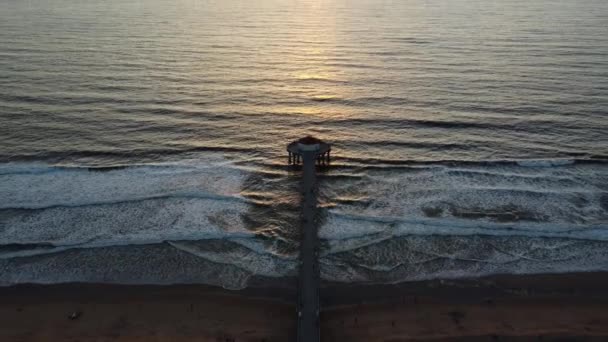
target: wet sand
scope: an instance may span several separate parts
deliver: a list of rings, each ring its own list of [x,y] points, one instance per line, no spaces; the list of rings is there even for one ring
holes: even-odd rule
[[[575,274],[532,276],[500,276],[474,280],[417,282],[394,285],[362,285],[326,284],[322,289],[321,337],[323,341],[601,341],[608,340],[608,273],[580,273]],[[295,336],[295,306],[291,303],[295,295],[292,287],[253,288],[242,291],[231,291],[203,285],[147,286],[66,284],[45,286],[23,285],[0,289],[0,341],[293,341]]]
[[[330,287],[324,291],[330,298],[326,298],[326,308],[323,312],[322,331],[323,341],[525,341],[608,341],[608,276],[604,273],[584,273],[580,274],[525,276],[506,276],[492,277],[476,280],[419,282],[406,284],[370,286],[366,292],[356,287]]]

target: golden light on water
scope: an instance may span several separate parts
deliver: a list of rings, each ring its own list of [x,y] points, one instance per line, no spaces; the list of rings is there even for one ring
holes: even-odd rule
[[[296,100],[281,109],[285,114],[315,116],[322,118],[333,118],[348,115],[343,106],[338,106],[337,101],[347,98],[349,92],[348,85],[348,75],[343,74],[335,64],[339,49],[337,24],[334,15],[328,12],[323,0],[307,2],[302,16],[295,20],[299,28],[297,39],[300,43],[295,46],[294,53],[287,55],[284,61],[294,70],[289,74],[282,90],[287,98]]]
[[[302,72],[298,72],[294,74],[294,78],[298,79],[299,80],[331,80],[333,75],[328,72],[318,71],[319,72],[304,71]]]

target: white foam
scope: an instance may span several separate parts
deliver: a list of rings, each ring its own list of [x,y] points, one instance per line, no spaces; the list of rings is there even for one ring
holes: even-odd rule
[[[198,196],[237,196],[245,175],[243,171],[233,167],[225,160],[219,157],[213,157],[205,160],[149,165],[143,165],[105,171],[92,171],[82,168],[60,167],[36,164],[10,164],[0,166],[0,209],[13,208],[35,209],[56,206],[77,206],[121,202],[173,196],[189,197]]]
[[[516,236],[576,239],[598,241],[608,241],[608,224],[575,226],[568,224],[546,223],[506,223],[478,222],[462,219],[438,219],[422,218],[408,219],[393,217],[386,217],[374,218],[366,216],[345,215],[330,212],[325,223],[319,231],[320,238],[327,240],[328,248],[323,254],[329,254],[343,252],[374,244],[397,237],[414,235],[419,236],[475,236],[479,235],[498,236]]]
[[[167,240],[177,240],[250,237],[254,234],[246,229],[242,216],[250,206],[238,193],[247,174],[230,166],[226,160],[215,158],[211,160],[140,166],[99,172],[80,168],[60,168],[48,166],[18,164],[0,167],[3,172],[0,176],[0,208],[4,209],[0,222],[0,244],[33,244],[48,243],[60,247],[94,247],[116,245],[155,243]],[[34,250],[27,253],[42,253],[42,250]],[[16,252],[4,254],[8,257]]]
[[[170,242],[171,245],[181,250],[213,262],[217,263],[233,265],[246,270],[253,274],[271,277],[279,277],[289,275],[293,275],[297,264],[296,260],[288,260],[280,258],[268,253],[259,253],[254,250],[241,246],[232,248],[212,249],[206,248],[204,243],[192,241],[182,241],[178,242]]]
[[[413,170],[388,170],[370,171],[365,177],[340,179],[322,184],[323,201],[337,204],[328,211],[319,233],[329,246],[322,254],[322,270],[324,279],[340,281],[395,281],[483,275],[503,272],[514,273],[608,269],[602,248],[608,240],[608,215],[606,207],[608,192],[608,167],[604,165],[564,165],[557,167],[525,167],[514,165],[421,168]],[[152,244],[167,241],[183,254],[230,268],[224,275],[217,266],[210,266],[214,271],[198,278],[188,278],[182,281],[199,281],[220,273],[222,286],[243,286],[250,275],[283,276],[295,273],[295,255],[284,255],[270,242],[253,238],[256,234],[248,229],[242,218],[252,207],[239,193],[248,174],[220,158],[210,160],[140,166],[99,172],[78,168],[59,168],[45,165],[13,164],[0,168],[0,209],[0,244],[51,244],[56,247],[7,250],[0,255],[0,265],[11,274],[9,282],[100,279],[93,271],[84,276],[68,272],[55,278],[47,272],[53,268],[53,260],[72,255],[75,247],[94,247],[103,252],[111,245],[112,254],[116,246]],[[9,260],[16,257],[29,257],[39,261],[42,268],[31,267],[26,275],[19,275],[17,265]],[[149,274],[142,276],[141,282],[180,282],[178,278],[170,279],[171,270],[167,270],[166,278],[159,279]],[[588,263],[584,258],[585,245],[569,247],[570,241],[590,242],[594,249]],[[506,239],[503,246],[495,248],[479,239]],[[111,282],[138,282],[126,274],[117,274]],[[233,243],[230,248],[213,248],[213,239]],[[101,263],[91,256],[90,263]],[[510,211],[505,219],[500,215]]]
[[[166,244],[160,245],[141,245],[125,247],[119,247],[76,249],[35,257],[12,259],[0,259],[0,285],[9,285],[23,283],[51,284],[69,282],[81,282],[131,284],[177,284],[200,283],[220,286],[230,289],[241,289],[245,287],[252,273],[236,266],[223,263],[215,263],[194,255],[184,252]]]
[[[573,165],[562,168],[537,169],[514,166],[482,167],[473,168],[449,167],[411,172],[405,172],[401,170],[373,171],[365,178],[356,182],[349,181],[339,184],[328,184],[332,189],[322,190],[330,203],[337,197],[366,198],[362,203],[338,204],[331,212],[335,214],[352,215],[363,219],[367,217],[373,220],[424,222],[448,220],[448,225],[441,222],[440,226],[449,226],[459,218],[476,225],[492,224],[498,221],[509,221],[519,223],[539,222],[551,227],[563,225],[573,228],[584,228],[592,226],[605,226],[608,222],[608,213],[605,207],[608,194],[608,165]],[[353,234],[347,228],[346,232],[331,231],[336,239],[341,234]],[[379,228],[370,225],[369,234],[377,233]],[[545,226],[535,224],[535,228]]]
[[[0,239],[3,244],[15,244],[48,243],[57,246],[84,247],[95,247],[117,245],[157,243],[168,240],[181,240],[235,238],[251,237],[255,234],[246,228],[241,215],[249,209],[247,204],[233,201],[227,208],[222,201],[203,199],[166,199],[164,200],[149,200],[142,202],[128,202],[111,205],[70,208],[50,208],[45,210],[17,215],[3,219],[4,228]]]
[[[330,188],[322,190],[327,202],[335,202],[334,208],[328,210],[324,223],[319,232],[327,247],[322,254],[324,279],[340,281],[376,281],[385,282],[485,275],[499,273],[525,273],[564,272],[582,270],[608,270],[608,255],[602,252],[608,245],[608,166],[583,164],[549,168],[536,168],[508,165],[465,167],[461,166],[410,170],[386,170],[370,171],[367,177],[359,181],[348,180],[341,183],[329,184]],[[340,197],[366,199],[359,202],[339,202]],[[589,245],[594,254],[586,260],[585,252]],[[536,258],[540,251],[547,257]],[[489,242],[497,240],[502,247]]]
[[[576,161],[572,159],[532,159],[528,160],[518,160],[517,163],[518,165],[526,167],[550,167],[570,165],[575,164]]]
[[[608,242],[559,239],[549,238],[474,236],[406,236],[344,253],[327,255],[321,260],[322,277],[327,280],[345,282],[394,282],[450,278],[477,277],[495,274],[527,274],[596,271],[608,271]]]

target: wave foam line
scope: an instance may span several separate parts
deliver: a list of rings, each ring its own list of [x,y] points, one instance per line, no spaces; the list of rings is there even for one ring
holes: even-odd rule
[[[75,167],[63,167],[22,164],[5,165],[0,167],[0,191],[3,195],[0,199],[0,208],[19,208],[34,209],[58,206],[74,206],[101,204],[107,204],[175,196],[209,198],[221,200],[244,200],[238,196],[247,173],[232,166],[231,162],[221,158],[208,158],[209,160],[185,163],[161,164],[143,166],[94,169]]]
[[[254,274],[272,277],[282,277],[293,273],[297,264],[294,259],[284,259],[270,253],[262,253],[258,250],[249,248],[240,244],[229,247],[223,245],[219,248],[215,249],[199,242],[191,241],[168,241],[170,245],[182,251],[215,263],[224,264],[235,266],[248,271]]]
[[[412,235],[417,236],[476,236],[480,235],[493,236],[519,236],[574,239],[596,241],[608,241],[608,225],[594,225],[575,227],[563,224],[508,224],[500,223],[494,224],[487,222],[480,224],[471,224],[471,221],[454,219],[450,220],[428,219],[421,218],[415,219],[408,219],[393,217],[375,217],[336,213],[330,211],[331,219],[319,230],[319,237],[328,241],[330,248],[324,255],[351,250],[381,242],[396,237]],[[342,226],[348,226],[348,228],[339,228]]]
[[[127,199],[109,200],[87,203],[71,203],[67,202],[63,203],[62,202],[47,206],[43,205],[30,205],[24,204],[21,206],[4,206],[0,205],[0,210],[22,209],[27,210],[40,210],[58,208],[74,208],[109,205],[140,202],[150,200],[177,199],[200,199],[222,201],[231,201],[252,204],[257,203],[240,196],[225,196],[210,194],[208,193],[182,192],[180,193],[174,193],[166,195],[161,194],[157,195],[150,195],[143,197],[136,197]]]
[[[6,259],[56,253],[72,249],[82,249],[97,248],[150,245],[168,243],[172,245],[175,241],[167,240],[166,238],[128,239],[121,238],[97,241],[94,238],[86,241],[67,243],[47,242],[43,241],[20,248],[17,247],[22,244],[18,242],[4,241],[0,248],[0,259]],[[182,234],[174,237],[180,239],[176,241],[193,241],[215,240],[236,241],[255,238],[256,234],[252,232],[248,233],[243,232],[229,233],[224,234],[211,232],[203,232],[195,234]],[[3,248],[7,248],[7,251],[2,251]]]
[[[572,158],[568,158],[520,159],[473,160],[444,159],[432,160],[408,160],[392,159],[370,158],[335,156],[334,159],[338,161],[342,160],[359,164],[365,168],[372,168],[381,166],[392,167],[435,167],[448,166],[453,167],[460,166],[483,167],[514,166],[533,168],[549,168],[566,166],[580,164],[593,164],[608,165],[608,156],[596,155],[591,156]]]

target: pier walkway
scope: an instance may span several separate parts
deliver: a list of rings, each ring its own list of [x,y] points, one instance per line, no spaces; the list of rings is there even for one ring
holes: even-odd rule
[[[315,166],[316,153],[311,151],[302,153],[303,165],[302,188],[303,193],[302,222],[302,233],[300,256],[299,290],[298,307],[298,342],[320,342],[319,309],[319,271],[317,254],[317,229],[315,221],[317,201],[315,185],[316,181]]]
[[[299,288],[297,308],[298,313],[297,342],[320,342],[320,326],[319,315],[320,311],[319,296],[319,288],[320,278],[318,258],[317,211],[316,164],[327,165],[330,161],[330,145],[312,137],[306,137],[288,145],[289,163],[298,164],[301,158],[302,164],[302,178],[301,182],[302,200],[302,216],[299,279]]]

